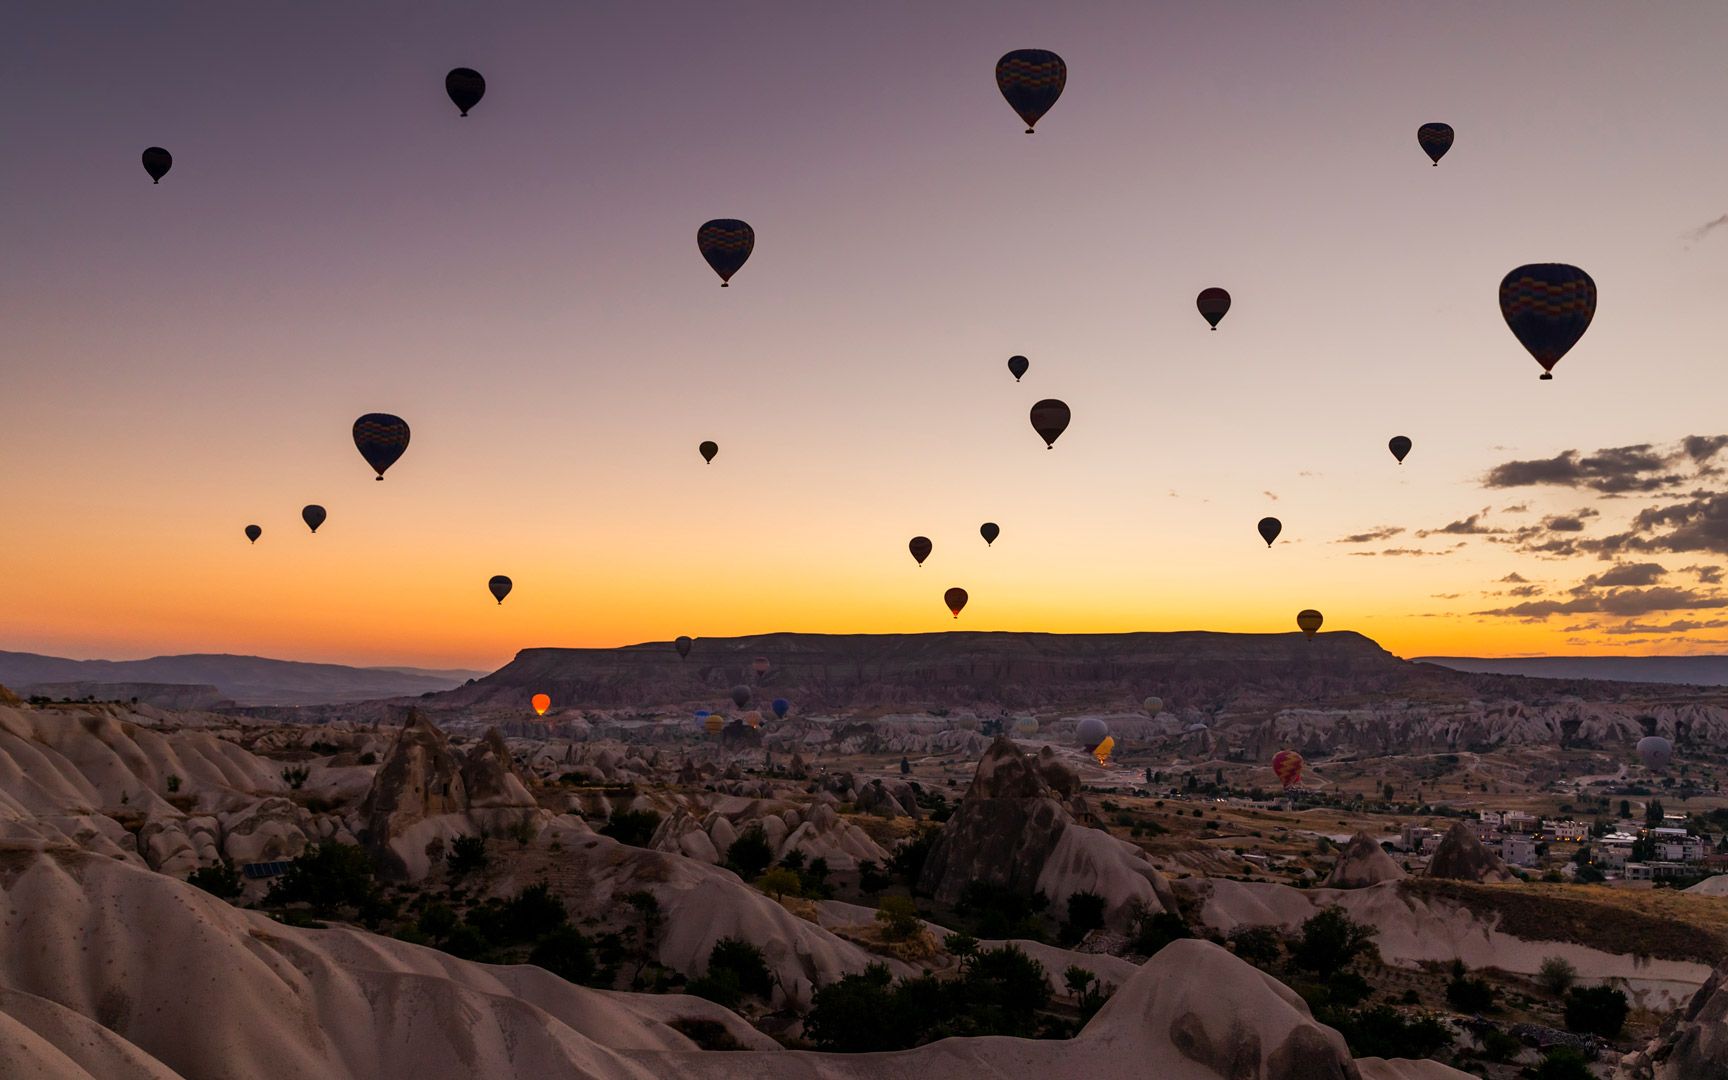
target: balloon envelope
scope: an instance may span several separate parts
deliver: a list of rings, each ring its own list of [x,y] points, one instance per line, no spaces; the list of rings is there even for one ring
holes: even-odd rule
[[[1266,543],[1270,547],[1281,532],[1282,526],[1280,520],[1274,517],[1264,517],[1258,522],[1257,527],[1259,534]]]
[[[410,434],[408,425],[401,418],[388,414],[373,413],[360,416],[353,425],[353,437],[356,447],[381,480],[385,471],[400,458],[409,444]]]
[[[1223,288],[1211,287],[1201,291],[1197,296],[1196,305],[1199,311],[1214,331],[1231,306],[1231,295]]]
[[[1085,717],[1078,724],[1076,728],[1076,738],[1082,748],[1091,751],[1106,739],[1109,734],[1107,725],[1102,719],[1095,717]]]
[[[551,700],[550,696],[544,693],[536,693],[531,700],[531,704],[537,715],[543,716],[549,708],[551,704]]]
[[[912,556],[920,566],[931,553],[934,548],[931,540],[923,536],[915,536],[909,542],[908,547]]]
[[[1065,87],[1066,65],[1056,53],[1040,49],[1013,50],[1001,57],[996,67],[996,79],[1002,95],[1027,126],[1027,134],[1032,133],[1036,122],[1055,104]]]
[[[752,668],[755,673],[759,677],[767,673],[770,667],[768,658],[761,656],[753,658]]]
[[[1665,769],[1671,763],[1673,752],[1673,745],[1667,738],[1652,735],[1642,738],[1637,745],[1637,750],[1643,764],[1648,768],[1655,770]]]
[[[1038,720],[1032,716],[1021,716],[1014,719],[1012,723],[1012,730],[1017,734],[1024,736],[1035,734],[1039,728]]]
[[[1313,638],[1320,628],[1323,622],[1323,615],[1315,609],[1305,609],[1298,613],[1296,620],[1299,628],[1309,639]]]
[[[1055,399],[1044,399],[1033,405],[1030,411],[1030,421],[1035,430],[1045,441],[1048,449],[1053,447],[1053,443],[1065,430],[1071,420],[1070,408],[1062,401]]]
[[[692,637],[684,636],[680,636],[675,639],[674,646],[681,658],[687,657],[691,650],[693,643]]]
[[[1300,783],[1304,760],[1298,752],[1292,750],[1283,750],[1273,755],[1272,769],[1285,789]]]
[[[771,704],[771,709],[777,718],[782,719],[786,716],[789,711],[790,705],[789,700],[782,698],[775,698]]]
[[[469,110],[481,100],[485,91],[485,80],[478,72],[469,68],[459,67],[451,70],[447,75],[445,83],[447,93],[452,101],[458,107],[461,116],[467,116]]]
[[[755,729],[759,728],[762,722],[762,717],[759,711],[751,710],[743,715],[742,719],[745,725],[751,729]]]
[[[745,263],[753,251],[754,235],[752,227],[743,221],[735,219],[713,219],[703,224],[698,230],[698,244],[701,255],[721,278],[723,288],[729,284],[729,280]]]
[[[991,522],[987,522],[980,526],[980,533],[982,538],[986,540],[987,546],[993,545],[994,540],[998,538],[1000,534],[1000,527],[995,523]]]
[[[1454,137],[1454,130],[1449,124],[1438,122],[1424,123],[1419,127],[1417,135],[1420,146],[1436,166],[1452,145]]]
[[[255,524],[251,524],[246,526],[244,531],[249,541],[255,543],[257,539],[261,536],[261,527]]]
[[[716,443],[712,441],[704,441],[699,446],[699,452],[704,459],[706,463],[711,463],[718,452],[718,447]]]
[[[955,587],[947,590],[944,595],[944,602],[956,619],[967,603],[969,598],[967,592],[961,588]]]
[[[1113,737],[1107,735],[1102,741],[1092,748],[1091,752],[1101,766],[1105,764],[1115,744]]]
[[[488,581],[488,589],[500,605],[513,588],[513,583],[509,577],[502,575],[495,575]]]
[[[1029,361],[1024,355],[1016,355],[1009,358],[1007,363],[1008,368],[1018,382],[1029,369]]]
[[[731,699],[737,707],[742,708],[748,705],[751,699],[751,691],[749,687],[744,685],[736,685],[731,692]]]
[[[1162,711],[1163,705],[1162,699],[1157,696],[1147,696],[1143,702],[1143,708],[1147,715],[1151,716],[1155,716]]]
[[[710,734],[717,734],[724,728],[724,720],[719,714],[710,714],[702,721],[704,729]]]
[[[1551,369],[1580,339],[1592,321],[1597,301],[1596,285],[1589,275],[1577,267],[1564,264],[1530,264],[1513,269],[1501,282],[1499,296],[1503,317],[1516,337],[1544,369],[1543,379],[1552,379]]]
[[[1388,447],[1397,462],[1401,464],[1412,448],[1412,442],[1408,437],[1400,435],[1389,440]]]
[[[325,522],[327,515],[325,508],[316,504],[309,504],[302,509],[302,519],[314,535],[318,528]]]
[[[160,147],[152,146],[142,152],[142,162],[147,174],[151,176],[153,183],[159,183],[160,179],[167,174],[172,165],[172,156],[168,151]]]

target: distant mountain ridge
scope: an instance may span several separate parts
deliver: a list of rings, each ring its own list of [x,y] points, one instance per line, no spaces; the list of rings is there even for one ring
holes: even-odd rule
[[[1468,673],[1506,675],[1553,679],[1583,679],[1607,681],[1706,686],[1728,686],[1728,655],[1700,655],[1696,656],[1600,656],[1483,658],[1461,657],[1419,657],[1412,660]]]
[[[138,684],[216,688],[220,696],[240,705],[295,705],[340,704],[448,690],[484,673],[463,671],[430,672],[409,668],[366,668],[223,654],[185,654],[124,661],[70,659],[29,653],[0,651],[0,683],[25,693],[31,686],[65,686],[71,683],[92,696],[132,697]],[[118,683],[134,688],[134,692],[120,693]]]

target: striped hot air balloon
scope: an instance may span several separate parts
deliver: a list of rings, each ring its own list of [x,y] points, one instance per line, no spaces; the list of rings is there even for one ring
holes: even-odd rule
[[[1418,130],[1418,141],[1422,149],[1430,158],[1435,167],[1451,147],[1454,139],[1454,129],[1448,124],[1439,122],[1423,123]]]
[[[389,414],[369,413],[358,418],[354,423],[352,431],[354,443],[365,460],[376,471],[378,481],[383,481],[383,475],[404,453],[409,443],[410,435],[409,425],[400,418]]]
[[[1026,134],[1032,134],[1036,123],[1056,102],[1065,88],[1066,64],[1055,52],[1041,49],[1021,49],[1011,51],[1000,58],[996,67],[996,78],[1000,92],[1026,125]]]
[[[722,280],[722,287],[729,287],[729,280],[744,264],[753,252],[754,232],[750,225],[739,219],[714,219],[704,223],[698,230],[698,244],[701,255]]]
[[[1300,783],[1302,770],[1305,763],[1300,753],[1293,750],[1281,750],[1273,756],[1271,765],[1283,788],[1288,789]]]
[[[1593,279],[1581,269],[1567,264],[1530,264],[1513,269],[1500,284],[1499,299],[1503,317],[1514,334],[1545,371],[1539,379],[1551,380],[1553,366],[1575,346],[1591,323],[1597,305],[1597,291]]]
[[[1196,306],[1213,331],[1217,329],[1218,324],[1227,313],[1231,305],[1231,295],[1222,287],[1208,287],[1197,295]]]
[[[1298,627],[1309,639],[1313,638],[1320,628],[1323,622],[1323,614],[1316,609],[1305,609],[1298,613],[1296,620]]]

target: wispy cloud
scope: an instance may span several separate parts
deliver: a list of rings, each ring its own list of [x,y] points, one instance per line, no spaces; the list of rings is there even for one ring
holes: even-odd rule
[[[1347,544],[1358,544],[1380,542],[1407,531],[1401,527],[1382,526],[1370,530],[1366,532],[1355,534],[1338,539],[1334,543]]]

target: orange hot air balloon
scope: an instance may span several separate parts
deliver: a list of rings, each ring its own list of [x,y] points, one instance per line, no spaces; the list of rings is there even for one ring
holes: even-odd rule
[[[1272,757],[1272,769],[1286,790],[1300,783],[1302,770],[1305,763],[1301,755],[1293,750],[1281,750]]]
[[[1091,752],[1101,766],[1106,765],[1109,756],[1115,744],[1112,736],[1106,736]]]
[[[1296,616],[1297,626],[1309,639],[1313,638],[1320,628],[1323,622],[1323,615],[1316,609],[1305,609]]]
[[[725,722],[723,717],[717,713],[713,713],[704,718],[703,723],[705,730],[710,734],[717,734],[721,732]]]
[[[550,696],[544,693],[538,693],[533,696],[531,700],[531,704],[538,716],[544,716],[551,704],[551,700]]]
[[[944,601],[956,620],[969,600],[967,592],[961,588],[955,587],[947,590],[944,595]]]
[[[762,722],[762,716],[760,712],[755,710],[751,710],[743,715],[742,719],[745,725],[752,729],[756,729],[760,727]]]

